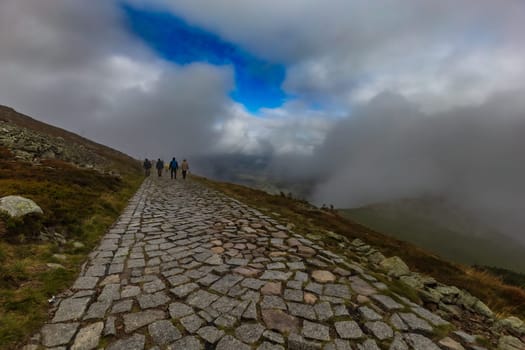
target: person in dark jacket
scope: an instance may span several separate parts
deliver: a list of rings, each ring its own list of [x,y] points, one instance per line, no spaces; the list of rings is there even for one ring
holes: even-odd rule
[[[171,162],[170,161],[169,167],[171,174],[171,179],[176,179],[178,167],[178,163],[175,157],[174,156]]]
[[[146,158],[143,163],[143,167],[145,171],[145,177],[150,176],[150,172],[152,165],[150,161]]]
[[[159,158],[156,163],[156,168],[158,172],[158,176],[161,177],[162,175],[162,171],[164,167],[164,161]]]

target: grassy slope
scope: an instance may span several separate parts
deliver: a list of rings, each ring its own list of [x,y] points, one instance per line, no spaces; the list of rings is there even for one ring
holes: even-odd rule
[[[427,274],[446,284],[454,285],[467,290],[471,293],[487,303],[495,311],[501,313],[510,313],[525,318],[525,290],[504,284],[500,280],[489,274],[458,264],[447,261],[425,250],[414,245],[374,231],[338,215],[337,213],[318,210],[304,202],[273,195],[257,190],[234,184],[221,183],[201,178],[197,179],[207,185],[257,208],[268,215],[278,218],[283,218],[297,226],[295,231],[305,234],[323,234],[327,229],[350,238],[360,238],[373,245],[383,252],[387,256],[399,255],[410,266],[412,270]]]
[[[41,122],[19,113],[8,107],[0,106],[0,120],[8,122],[53,137],[61,137],[66,145],[73,144],[81,145],[107,160],[107,171],[117,172],[121,177],[106,175],[92,170],[79,168],[58,160],[43,161],[41,165],[22,162],[13,158],[9,150],[0,148],[0,197],[8,195],[21,195],[32,199],[43,208],[44,215],[36,220],[27,220],[23,224],[0,218],[0,349],[15,349],[47,320],[48,299],[71,285],[78,274],[81,264],[105,232],[118,216],[142,181],[140,163],[127,155],[64,130]],[[34,237],[42,227],[61,233],[68,239],[66,244],[35,241]],[[46,263],[57,263],[63,265],[65,269],[49,269]],[[72,241],[84,243],[83,248],[74,248]],[[61,253],[67,257],[64,261],[52,255]]]
[[[412,200],[345,210],[340,210],[341,215],[377,231],[387,233],[399,239],[407,241],[429,250],[446,258],[460,263],[495,266],[519,272],[525,272],[525,246],[521,245],[514,241],[495,232],[477,232],[476,224],[466,219],[462,214],[454,215],[457,211],[451,209],[442,203],[430,201],[416,201]]]
[[[142,180],[140,174],[131,172],[121,179],[96,172],[92,170],[80,169],[60,161],[47,161],[41,166],[15,161],[7,150],[0,148],[0,197],[8,195],[21,195],[32,199],[42,207],[44,214],[39,223],[48,228],[53,228],[67,237],[69,241],[64,245],[49,242],[45,243],[31,239],[30,232],[21,233],[17,227],[10,228],[4,223],[0,233],[0,349],[15,348],[30,335],[39,328],[47,317],[48,304],[47,299],[71,285],[79,271],[80,266],[106,229],[114,222]],[[49,269],[45,263],[58,263],[63,265],[66,269]],[[63,261],[52,257],[57,253],[66,255],[67,260]],[[72,244],[73,240],[83,243],[84,248],[75,248]]]

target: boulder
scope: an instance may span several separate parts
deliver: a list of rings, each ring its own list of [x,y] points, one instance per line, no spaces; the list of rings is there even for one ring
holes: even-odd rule
[[[386,258],[383,254],[377,251],[374,251],[374,252],[367,256],[368,261],[373,264],[378,264]]]
[[[43,214],[42,209],[33,201],[29,199],[19,196],[8,196],[0,198],[0,211],[5,212],[12,217],[19,217],[24,216],[30,214]]]
[[[494,314],[493,313],[493,312],[486,304],[479,300],[474,304],[473,308],[476,312],[488,318],[492,318]]]
[[[525,344],[522,343],[518,338],[511,336],[502,336],[499,340],[497,350],[522,350],[525,348]]]
[[[420,289],[424,288],[424,284],[422,280],[420,275],[416,273],[400,277],[401,282],[415,289]]]
[[[395,256],[385,259],[378,264],[382,269],[386,271],[389,276],[397,277],[398,278],[402,276],[406,276],[410,274],[410,269],[402,259],[397,256]]]
[[[504,319],[497,321],[494,327],[497,330],[505,329],[520,336],[525,334],[525,322],[524,322],[520,319],[514,316],[511,316]]]

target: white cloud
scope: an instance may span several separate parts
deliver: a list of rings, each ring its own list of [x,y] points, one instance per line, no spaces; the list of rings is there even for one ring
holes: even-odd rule
[[[251,115],[243,106],[236,103],[232,103],[226,113],[228,117],[215,127],[221,136],[218,145],[217,150],[221,152],[251,154],[270,154],[283,155],[287,154],[306,155],[312,154],[313,150],[322,143],[327,132],[333,124],[333,120],[323,113],[311,110],[296,103],[292,103],[276,109],[263,109],[258,116]]]

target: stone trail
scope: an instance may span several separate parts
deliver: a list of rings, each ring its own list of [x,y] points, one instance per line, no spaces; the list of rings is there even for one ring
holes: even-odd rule
[[[146,180],[117,222],[92,253],[67,297],[61,298],[50,321],[31,340],[25,349],[91,349],[124,350],[147,349],[254,349],[263,350],[292,349],[428,350],[437,349],[483,349],[467,343],[468,337],[447,336],[436,337],[434,331],[451,325],[445,319],[390,291],[359,263],[334,254],[313,241],[295,233],[283,224],[244,204],[194,182],[152,177]]]

